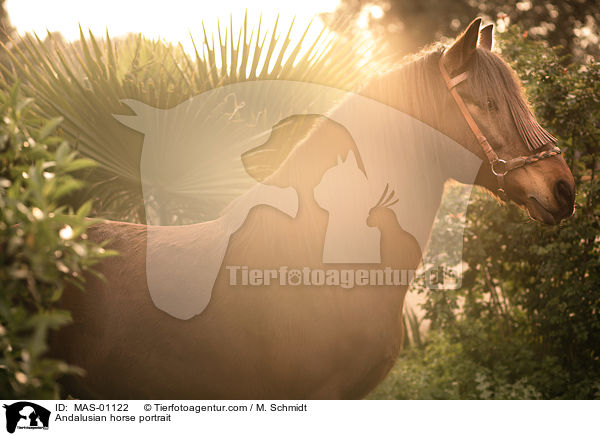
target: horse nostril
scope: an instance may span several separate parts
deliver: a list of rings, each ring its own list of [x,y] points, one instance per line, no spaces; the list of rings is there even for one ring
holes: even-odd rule
[[[573,211],[574,201],[574,191],[569,183],[563,180],[559,180],[555,185],[554,190],[554,194],[559,205],[562,211],[564,211],[565,216],[571,215]]]

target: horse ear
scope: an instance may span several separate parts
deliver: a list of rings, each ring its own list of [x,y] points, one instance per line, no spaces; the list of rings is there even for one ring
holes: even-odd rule
[[[481,18],[477,18],[471,22],[467,29],[460,35],[444,55],[444,62],[447,69],[451,72],[455,72],[465,67],[472,57],[476,50],[481,22]]]
[[[493,35],[494,25],[490,24],[481,29],[479,35],[479,45],[480,47],[491,51],[493,44]]]

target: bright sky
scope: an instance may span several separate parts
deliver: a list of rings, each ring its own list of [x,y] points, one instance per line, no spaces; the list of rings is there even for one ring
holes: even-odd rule
[[[78,25],[81,24],[84,29],[90,28],[94,34],[103,35],[107,27],[111,36],[118,36],[131,32],[136,33],[140,32],[149,37],[161,37],[172,42],[182,42],[187,51],[191,48],[189,31],[197,42],[203,40],[201,26],[203,20],[209,31],[216,31],[216,22],[220,19],[222,29],[229,23],[230,13],[233,17],[234,29],[238,29],[243,21],[244,13],[248,7],[249,23],[257,23],[261,12],[263,17],[263,29],[273,27],[277,14],[281,14],[279,26],[280,32],[287,31],[293,17],[296,16],[295,26],[297,33],[305,29],[312,17],[319,13],[335,10],[340,0],[303,0],[297,1],[249,0],[203,0],[197,1],[187,0],[95,0],[91,1],[75,0],[7,0],[6,5],[12,23],[20,33],[35,31],[41,38],[46,34],[46,30],[59,31],[69,40],[79,39]],[[322,27],[322,23],[317,21],[312,33],[318,33]]]

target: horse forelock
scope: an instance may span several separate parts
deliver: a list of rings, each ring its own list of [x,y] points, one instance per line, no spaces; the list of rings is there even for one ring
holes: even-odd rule
[[[496,54],[484,49],[477,49],[469,69],[468,79],[464,82],[469,92],[478,103],[485,105],[490,97],[495,102],[499,109],[504,109],[504,113],[510,113],[513,122],[516,127],[520,137],[530,150],[535,150],[547,145],[556,143],[556,139],[538,123],[526,98],[524,89],[515,72]]]
[[[405,57],[400,64],[390,71],[376,78],[365,87],[367,96],[393,105],[412,116],[435,127],[444,126],[448,121],[440,103],[450,96],[440,76],[438,62],[443,50],[442,44],[437,43],[416,54]],[[504,121],[514,123],[520,137],[530,150],[535,150],[547,145],[556,144],[556,139],[538,123],[528,102],[521,82],[515,73],[497,54],[479,47],[467,69],[469,75],[463,86],[476,102],[486,105],[488,99],[492,98],[503,112],[511,115]]]

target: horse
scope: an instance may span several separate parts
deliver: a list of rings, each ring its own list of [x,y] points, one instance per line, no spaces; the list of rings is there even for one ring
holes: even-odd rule
[[[73,314],[74,323],[58,331],[52,339],[53,354],[85,370],[85,377],[64,383],[73,396],[110,399],[174,398],[191,399],[322,399],[363,398],[388,374],[402,346],[402,307],[408,286],[357,286],[349,290],[334,286],[233,286],[227,265],[243,265],[264,270],[280,264],[299,271],[304,267],[327,268],[322,259],[329,215],[313,198],[324,173],[352,152],[360,169],[366,170],[353,138],[343,126],[325,117],[315,124],[310,133],[290,150],[278,166],[264,173],[264,153],[243,156],[249,174],[260,168],[263,183],[284,188],[293,187],[299,196],[296,216],[288,216],[264,204],[252,207],[243,225],[232,234],[207,308],[199,315],[182,321],[156,308],[148,291],[146,264],[146,239],[150,230],[158,232],[158,243],[168,247],[186,242],[173,239],[172,230],[121,222],[108,221],[91,226],[87,233],[91,241],[107,241],[121,256],[104,260],[96,269],[107,278],[88,277],[85,292],[68,288],[60,303]],[[575,187],[573,177],[563,157],[555,150],[553,138],[535,121],[514,71],[492,50],[493,29],[476,18],[448,48],[433,47],[401,65],[370,79],[359,93],[366,98],[388,105],[439,131],[481,160],[474,183],[526,209],[532,218],[546,224],[556,224],[573,213]],[[421,259],[422,240],[401,231],[389,208],[378,206],[371,210],[369,225],[381,231],[381,263],[415,271]],[[421,158],[433,160],[443,173],[425,181],[439,207],[446,177],[473,184],[460,166],[451,165],[428,149]],[[185,235],[192,242],[204,238],[199,223],[186,226]],[[424,229],[433,227],[434,213],[421,218]],[[399,258],[393,238],[409,246]],[[370,268],[373,264],[339,264],[338,268]]]

